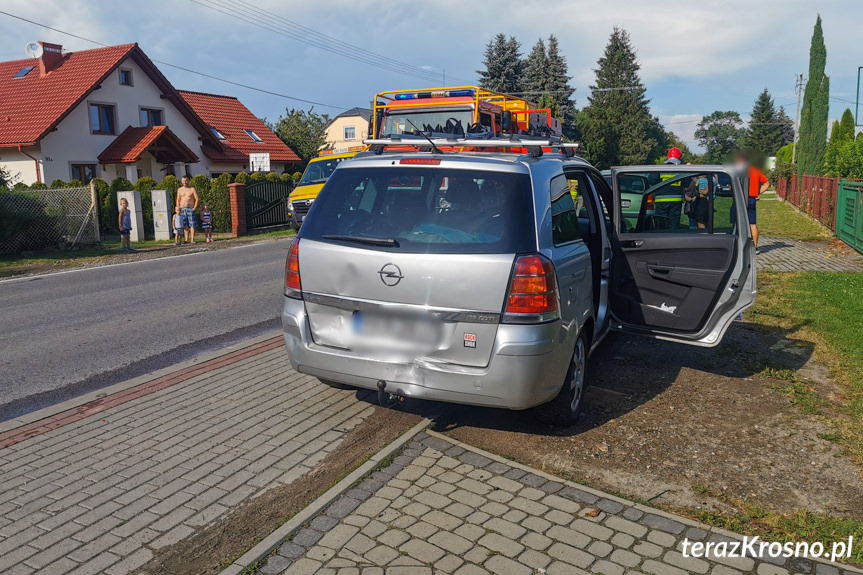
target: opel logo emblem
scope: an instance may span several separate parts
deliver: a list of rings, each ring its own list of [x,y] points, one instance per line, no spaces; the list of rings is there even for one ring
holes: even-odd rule
[[[388,263],[381,268],[381,269],[378,273],[381,279],[384,284],[391,287],[397,285],[403,278],[400,268],[396,265],[392,263]]]
[[[306,206],[311,206],[313,201],[314,200],[308,199],[304,201]]]

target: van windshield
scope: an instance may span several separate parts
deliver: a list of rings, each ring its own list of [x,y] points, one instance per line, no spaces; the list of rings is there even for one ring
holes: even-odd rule
[[[330,158],[330,159],[314,161],[309,164],[304,173],[298,185],[317,184],[325,182],[334,171],[338,164],[346,158]]]
[[[300,237],[321,241],[359,245],[369,249],[424,253],[512,253],[536,250],[530,177],[525,174],[456,169],[400,166],[393,168],[354,168],[337,170],[321,191],[301,229]]]
[[[458,108],[450,108],[443,109],[419,109],[407,110],[401,109],[388,111],[381,130],[382,137],[404,134],[414,134],[417,130],[434,134],[465,134],[473,121],[473,112],[470,107]]]

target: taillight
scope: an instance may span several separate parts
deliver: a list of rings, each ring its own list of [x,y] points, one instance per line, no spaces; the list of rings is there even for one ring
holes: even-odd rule
[[[285,296],[296,298],[301,298],[301,288],[298,253],[299,238],[295,238],[291,243],[286,263],[285,278]]]
[[[554,267],[551,261],[540,255],[526,255],[517,257],[514,267],[514,271],[507,298],[503,322],[508,323],[536,323],[559,319],[558,296]]]
[[[652,194],[648,194],[646,200],[646,210],[653,210],[654,208],[655,202],[654,195]]]

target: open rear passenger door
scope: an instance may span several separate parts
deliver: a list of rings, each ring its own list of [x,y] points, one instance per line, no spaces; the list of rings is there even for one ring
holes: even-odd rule
[[[718,344],[733,319],[755,301],[755,249],[748,223],[746,208],[748,184],[745,170],[727,166],[654,166],[615,167],[612,171],[614,234],[610,296],[613,328],[696,345],[711,346]]]

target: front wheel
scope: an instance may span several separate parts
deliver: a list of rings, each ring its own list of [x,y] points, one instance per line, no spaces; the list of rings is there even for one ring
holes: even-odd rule
[[[568,426],[575,423],[582,409],[584,394],[586,386],[586,374],[588,347],[585,335],[581,333],[578,337],[566,377],[557,396],[549,402],[535,408],[536,417],[545,423],[557,426]]]

